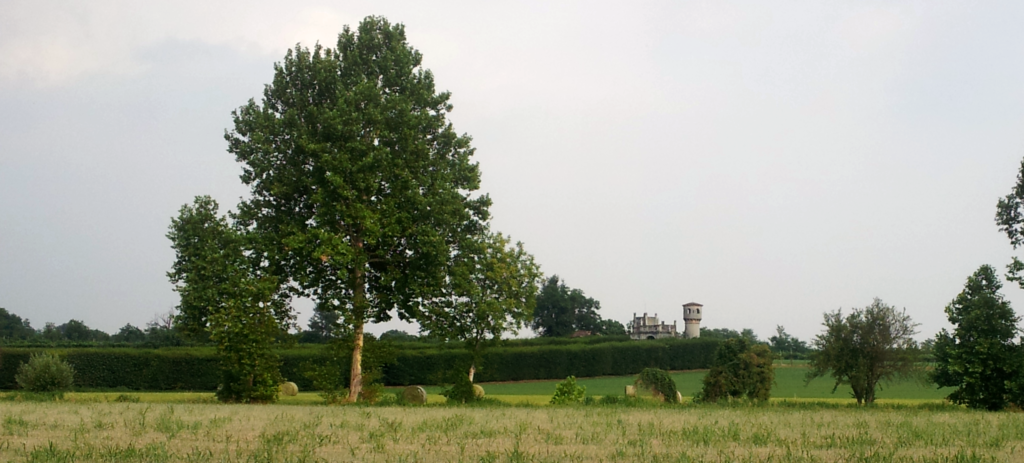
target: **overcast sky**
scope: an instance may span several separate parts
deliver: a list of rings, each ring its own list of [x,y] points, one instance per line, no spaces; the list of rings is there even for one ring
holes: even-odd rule
[[[223,137],[232,110],[259,96],[278,62],[295,43],[334,45],[341,28],[376,14],[406,25],[409,42],[421,52],[440,89],[452,91],[454,128],[473,136],[485,191],[493,197],[493,227],[525,243],[548,275],[556,274],[602,303],[602,316],[626,323],[635,311],[682,322],[681,305],[692,300],[705,305],[704,327],[752,328],[765,338],[779,325],[805,340],[820,332],[823,311],[866,306],[875,297],[906,310],[920,326],[922,340],[947,325],[943,309],[982,263],[1003,268],[1014,252],[993,221],[997,199],[1011,191],[1024,150],[1024,2],[725,2],[462,2],[219,2],[178,0],[173,2],[5,0],[0,15],[0,306],[30,319],[34,327],[75,318],[112,333],[126,323],[141,325],[178,304],[166,275],[175,257],[165,236],[171,217],[196,195],[212,194],[227,210],[247,193]],[[1024,291],[1008,284],[1003,292],[1024,312]]]

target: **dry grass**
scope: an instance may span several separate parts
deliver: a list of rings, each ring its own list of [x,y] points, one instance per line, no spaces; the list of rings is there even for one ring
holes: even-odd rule
[[[0,406],[0,460],[37,462],[88,461],[190,462],[207,461],[256,462],[350,461],[408,462],[467,461],[513,462],[548,461],[1024,461],[1024,414],[975,412],[952,408],[936,409],[887,407],[866,409],[820,406],[727,407],[703,406],[633,408],[615,407],[331,407],[292,405],[252,406],[205,404],[3,402]]]

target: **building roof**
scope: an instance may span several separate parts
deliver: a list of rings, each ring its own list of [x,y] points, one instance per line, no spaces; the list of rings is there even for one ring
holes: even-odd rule
[[[683,307],[692,307],[690,306],[702,307],[703,305],[699,303],[693,302],[689,302],[691,303],[684,304]]]

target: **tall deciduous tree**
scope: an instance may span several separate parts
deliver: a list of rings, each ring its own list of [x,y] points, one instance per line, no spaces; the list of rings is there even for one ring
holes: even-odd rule
[[[197,197],[193,205],[182,206],[178,217],[173,219],[168,236],[176,253],[176,260],[169,276],[181,298],[178,319],[194,333],[208,332],[210,339],[216,343],[221,363],[221,382],[216,397],[225,402],[268,402],[276,400],[280,379],[278,358],[270,351],[277,335],[290,326],[293,317],[279,278],[266,271],[265,255],[245,245],[246,237],[219,215],[217,202],[208,197]]]
[[[0,306],[0,340],[25,340],[30,339],[35,336],[36,332],[31,326],[28,319],[23,319],[17,315],[9,312]]]
[[[1015,185],[1011,193],[998,201],[997,205],[996,222],[1000,230],[1006,234],[1013,248],[1016,249],[1024,245],[1024,161],[1022,161]],[[1014,255],[1008,267],[1007,279],[1018,283],[1024,289],[1024,262]]]
[[[480,363],[481,351],[485,342],[499,340],[506,331],[516,332],[532,319],[541,273],[532,256],[525,251],[521,242],[511,246],[510,239],[498,233],[487,232],[465,241],[452,260],[446,294],[435,301],[420,322],[422,331],[433,337],[465,342],[473,357],[469,370],[469,381],[473,381],[475,372]]]
[[[811,368],[807,376],[807,382],[819,376],[831,375],[835,381],[833,392],[842,384],[850,384],[858,404],[874,402],[879,382],[910,378],[918,372],[917,363],[920,358],[920,351],[912,337],[916,326],[904,311],[900,312],[876,298],[870,305],[862,309],[854,309],[849,315],[844,317],[841,310],[824,314],[826,331],[814,339],[813,344],[816,351],[811,354]]]
[[[455,243],[480,230],[488,217],[489,197],[470,195],[479,188],[480,177],[468,136],[457,134],[448,120],[450,93],[436,91],[432,72],[421,68],[422,55],[407,43],[404,27],[377,17],[367,17],[354,32],[346,27],[339,37],[336,49],[294,47],[276,67],[273,82],[266,86],[261,104],[251,101],[234,113],[234,130],[226,135],[230,150],[243,165],[242,181],[251,188],[251,199],[240,207],[239,217],[259,235],[276,261],[305,294],[312,296],[321,307],[338,311],[344,324],[353,334],[349,400],[356,401],[362,388],[361,359],[364,323],[388,321],[394,314],[405,320],[419,319],[423,302],[436,296],[444,286],[446,266]]]
[[[561,337],[568,336],[579,330],[585,330],[594,333],[600,333],[603,327],[601,318],[597,311],[601,308],[599,301],[585,296],[582,290],[569,288],[556,274],[547,280],[541,288],[537,300],[532,328],[545,337]]]
[[[967,281],[963,290],[945,309],[949,322],[955,326],[952,333],[943,330],[937,335],[933,351],[937,364],[930,377],[939,387],[956,387],[948,398],[952,401],[972,408],[1000,410],[1008,405],[1013,387],[1019,373],[1019,360],[1021,348],[1013,342],[1019,331],[1017,325],[1019,320],[1010,305],[999,292],[1002,285],[993,267],[984,264]]]

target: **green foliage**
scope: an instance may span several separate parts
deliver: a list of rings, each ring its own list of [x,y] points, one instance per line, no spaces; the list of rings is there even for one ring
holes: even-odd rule
[[[1017,181],[1011,193],[997,202],[996,222],[1002,232],[1006,234],[1014,250],[1024,245],[1024,161],[1023,159],[1017,177]],[[1016,282],[1024,289],[1024,261],[1013,255],[1012,262],[1008,266],[1007,280]]]
[[[65,361],[59,358],[55,353],[41,352],[31,356],[28,362],[21,364],[14,379],[20,387],[30,392],[45,393],[62,392],[70,390],[74,381],[74,369]]]
[[[769,341],[772,352],[783,358],[801,358],[810,351],[807,343],[792,336],[786,332],[784,327],[780,325],[776,327],[777,335],[769,337]]]
[[[445,285],[446,267],[455,246],[484,227],[490,198],[472,194],[479,188],[480,172],[470,160],[473,150],[468,136],[459,136],[448,120],[450,93],[436,91],[432,73],[422,68],[422,55],[407,43],[404,27],[378,17],[366,17],[355,32],[346,26],[339,36],[336,49],[294,47],[275,68],[273,82],[265,87],[261,104],[253,100],[233,113],[235,127],[227,136],[230,151],[243,166],[242,180],[251,190],[251,198],[240,206],[239,217],[264,243],[271,261],[324,309],[338,312],[341,324],[351,329],[354,345],[350,395],[356,396],[362,383],[359,345],[365,322],[389,320],[395,314],[402,319],[419,319],[423,302],[437,296]]]
[[[280,381],[279,360],[271,349],[279,334],[287,328],[294,317],[287,302],[288,298],[277,277],[267,265],[258,249],[253,248],[246,235],[218,214],[218,204],[208,196],[196,197],[192,206],[183,205],[177,218],[173,218],[168,236],[176,253],[176,262],[168,275],[181,297],[177,321],[187,331],[195,335],[206,333],[216,345],[220,359],[221,381],[216,394],[218,399],[225,402],[276,402]]]
[[[900,312],[876,298],[872,304],[862,309],[855,309],[845,318],[840,310],[824,314],[826,332],[816,337],[813,343],[816,350],[810,356],[811,369],[808,373],[807,382],[819,376],[831,375],[835,380],[833,391],[843,384],[850,384],[858,404],[870,404],[874,401],[879,382],[900,380],[918,376],[921,372],[917,364],[921,357],[921,352],[912,337],[916,332],[915,325],[905,311]]]
[[[315,357],[302,363],[301,370],[302,376],[311,382],[310,389],[318,390],[326,403],[331,404],[343,402],[349,392],[346,386],[349,382],[352,348],[351,335],[334,338],[329,344],[318,350]],[[364,386],[372,386],[383,380],[384,367],[395,362],[398,351],[391,342],[379,341],[371,334],[367,334],[364,339],[363,361],[364,371],[363,376]],[[361,392],[363,399],[380,398],[380,391],[372,388],[368,394]]]
[[[479,399],[474,390],[472,381],[470,381],[467,375],[456,373],[451,386],[441,393],[447,399],[448,403],[470,403],[475,402]]]
[[[510,239],[498,233],[486,232],[466,240],[453,257],[445,296],[435,299],[420,319],[421,330],[432,338],[464,342],[473,357],[468,378],[473,380],[485,342],[497,342],[505,332],[517,333],[532,317],[537,291],[537,282],[541,276],[539,267],[524,249],[521,242],[511,247]]]
[[[670,370],[693,370],[710,368],[719,342],[712,340],[662,340],[647,342],[619,342],[587,343],[566,339],[564,343],[549,345],[516,345],[490,349],[483,354],[483,362],[494,367],[479,371],[476,379],[480,382],[560,379],[570,375],[581,377],[633,375],[648,367]],[[215,349],[208,347],[151,349],[130,348],[76,348],[59,350],[60,355],[76,369],[75,387],[104,389],[121,388],[157,391],[181,390],[214,391],[220,381],[219,359]],[[462,348],[444,349],[405,349],[392,351],[392,362],[381,365],[379,381],[388,386],[443,383],[449,371],[464,372],[472,356]],[[274,352],[281,358],[280,373],[305,391],[323,391],[308,375],[310,366],[329,366],[327,378],[339,385],[339,394],[348,380],[351,346],[346,344],[344,349],[333,356],[325,355],[326,346],[298,347]],[[17,388],[14,376],[19,365],[41,349],[4,348],[0,365],[0,390]],[[374,362],[380,357],[373,353],[376,343],[368,338],[367,358]]]
[[[0,306],[0,340],[25,340],[30,339],[36,335],[35,331],[31,326],[28,319],[23,319],[17,315],[9,312]]]
[[[636,385],[645,389],[653,392],[656,396],[660,396],[665,402],[674,403],[678,402],[676,383],[666,371],[654,368],[645,368],[638,376],[635,382]]]
[[[623,336],[628,334],[624,325],[618,321],[607,319],[599,321],[597,331],[593,334],[598,334],[606,336]]]
[[[745,336],[728,340],[719,346],[715,356],[715,363],[703,380],[703,387],[697,400],[714,403],[724,398],[736,398],[745,397],[751,400],[764,401],[769,400],[775,376],[773,362],[775,356],[765,344],[756,344]]]
[[[1008,405],[1015,384],[1018,380],[1021,348],[1013,342],[1019,331],[1017,327],[1019,320],[1010,305],[999,292],[1002,285],[993,267],[984,264],[968,279],[963,290],[945,309],[949,322],[955,326],[951,334],[944,329],[937,335],[933,351],[936,362],[935,368],[929,377],[940,387],[956,387],[955,391],[948,397],[952,402],[974,408],[1000,411]]]
[[[584,330],[599,333],[602,329],[600,316],[597,312],[600,308],[600,302],[594,299],[586,297],[580,289],[571,289],[556,275],[549,278],[541,288],[537,297],[532,326],[541,336],[550,337],[559,337],[568,336],[579,330]]]
[[[550,402],[555,405],[574,404],[579,404],[583,403],[585,397],[586,387],[578,385],[575,377],[570,375],[561,382],[556,385],[555,392]]]

